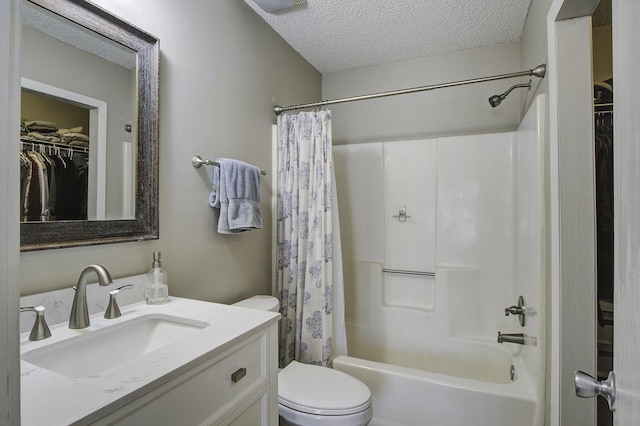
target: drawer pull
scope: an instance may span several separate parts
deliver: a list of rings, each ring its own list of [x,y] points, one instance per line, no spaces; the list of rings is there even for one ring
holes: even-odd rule
[[[242,378],[246,376],[246,368],[240,368],[231,375],[231,378],[232,382],[236,383],[240,381]]]

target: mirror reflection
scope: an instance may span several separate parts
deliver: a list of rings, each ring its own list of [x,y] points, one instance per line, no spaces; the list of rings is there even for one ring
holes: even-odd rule
[[[23,107],[20,113],[21,137],[21,199],[18,208],[23,219],[20,224],[21,251],[26,251],[158,239],[158,151],[159,39],[88,1],[80,0],[22,0],[21,69],[22,73]]]
[[[89,149],[89,139],[88,135],[89,125],[89,110],[54,99],[49,99],[37,93],[30,93],[23,88],[21,96],[21,115],[20,192],[21,221],[75,220],[87,220]],[[48,120],[39,120],[34,117],[42,117]]]
[[[21,157],[20,209],[22,221],[96,220],[133,219],[135,214],[135,130],[136,52],[29,2],[24,2],[22,16],[22,42]]]

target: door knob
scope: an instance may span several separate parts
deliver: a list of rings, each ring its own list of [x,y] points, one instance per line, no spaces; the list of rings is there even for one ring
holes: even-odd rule
[[[601,381],[599,381],[588,374],[578,370],[574,372],[574,376],[575,392],[578,397],[585,398],[591,398],[599,395],[605,397],[608,403],[610,411],[614,411],[616,407],[614,407],[616,396],[615,379],[615,375],[613,371],[609,372],[608,379]]]

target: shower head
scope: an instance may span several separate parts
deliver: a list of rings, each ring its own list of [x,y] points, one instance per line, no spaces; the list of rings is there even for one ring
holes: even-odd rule
[[[493,107],[494,108],[501,104],[501,103],[509,94],[512,91],[516,88],[522,88],[527,87],[530,91],[531,85],[531,80],[526,84],[518,84],[514,85],[508,89],[508,90],[503,93],[499,95],[495,95],[491,96],[488,100],[492,108]]]
[[[488,100],[491,106],[491,107],[495,108],[496,107],[501,103],[504,98],[504,96],[502,95],[492,95]]]

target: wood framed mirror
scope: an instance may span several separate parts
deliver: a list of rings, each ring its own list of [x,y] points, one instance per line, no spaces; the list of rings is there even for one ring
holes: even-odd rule
[[[144,240],[157,239],[159,234],[158,215],[158,179],[159,109],[158,103],[159,91],[159,39],[128,23],[97,6],[83,0],[23,0],[23,18],[25,9],[38,9],[54,17],[64,25],[91,32],[113,44],[130,50],[134,58],[132,85],[132,128],[133,149],[131,170],[133,186],[131,190],[131,216],[120,219],[106,219],[98,215],[88,220],[24,221],[20,222],[21,251],[28,251]]]

